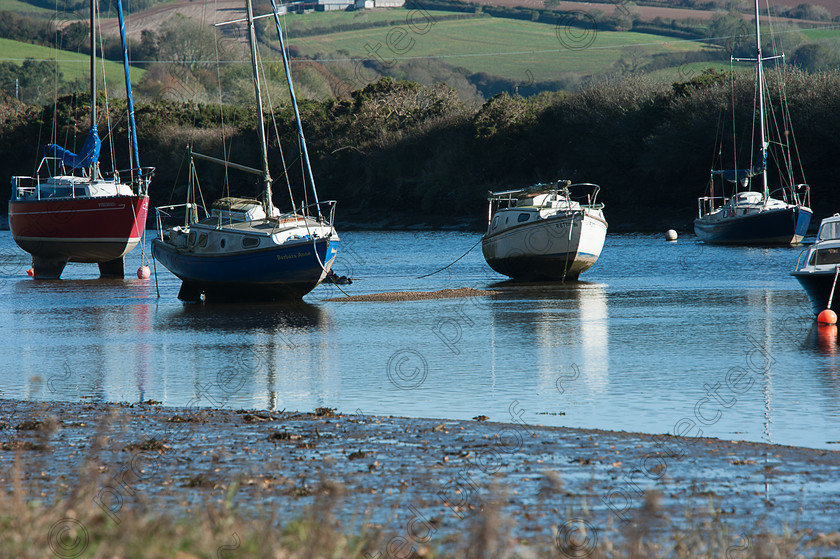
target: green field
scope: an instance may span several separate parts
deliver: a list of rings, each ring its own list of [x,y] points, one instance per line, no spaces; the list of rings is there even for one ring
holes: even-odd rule
[[[834,39],[840,38],[840,30],[836,29],[811,29],[809,30],[803,30],[800,32],[811,40]]]
[[[17,0],[0,0],[0,11],[10,11],[24,13],[28,13],[31,15],[50,15],[54,13],[54,10],[39,7],[28,3]]]
[[[70,81],[89,76],[89,69],[90,59],[87,55],[61,51],[47,47],[0,38],[0,51],[2,55],[0,61],[9,62],[20,64],[27,58],[38,60],[57,60],[65,80]],[[104,61],[105,73],[109,94],[124,92],[124,79],[123,64],[111,61]],[[145,74],[146,70],[132,67],[131,73],[132,83],[136,83]],[[102,73],[102,61],[97,64],[97,72]]]
[[[608,72],[627,48],[634,47],[645,56],[701,50],[707,48],[702,43],[677,40],[664,36],[642,33],[602,31],[563,27],[535,22],[487,17],[430,22],[420,16],[406,24],[407,10],[400,10],[402,16],[393,19],[402,22],[397,26],[348,31],[297,38],[290,32],[289,42],[307,55],[326,54],[331,58],[354,65],[358,59],[370,59],[379,56],[387,64],[419,58],[433,57],[466,69],[519,80],[529,76],[538,81],[557,79],[560,74],[571,72],[586,75]],[[286,17],[292,21],[291,30],[296,25],[295,18],[311,17],[307,15]],[[322,15],[340,17],[339,13]]]

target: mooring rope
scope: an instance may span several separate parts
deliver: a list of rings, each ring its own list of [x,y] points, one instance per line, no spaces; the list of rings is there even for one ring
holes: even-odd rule
[[[467,251],[462,255],[452,262],[446,266],[435,271],[431,273],[417,277],[416,279],[422,279],[436,274],[450,267],[466,256],[482,241],[482,237]]]

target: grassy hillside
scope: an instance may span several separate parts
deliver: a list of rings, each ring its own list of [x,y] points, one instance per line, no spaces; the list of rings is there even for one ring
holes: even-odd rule
[[[14,41],[0,38],[0,49],[4,61],[20,64],[27,58],[32,58],[38,60],[57,60],[65,80],[70,81],[89,76],[89,57],[86,55],[52,49],[47,47]],[[106,81],[110,93],[124,90],[123,66],[117,62],[104,61]],[[133,84],[140,80],[146,71],[138,68],[132,68],[131,75]],[[101,72],[101,61],[96,71]]]
[[[34,15],[43,15],[52,14],[54,10],[51,10],[33,5],[19,0],[0,0],[0,11],[11,11],[23,13],[28,13]]]
[[[560,27],[543,23],[486,17],[477,17],[468,19],[439,21],[427,23],[425,19],[413,26],[405,25],[401,27],[406,33],[398,44],[388,28],[373,28],[295,38],[292,32],[289,42],[302,53],[311,56],[321,53],[339,54],[336,58],[343,58],[349,66],[356,63],[354,59],[374,57],[366,47],[380,45],[378,53],[386,63],[414,58],[436,57],[474,73],[483,72],[511,79],[523,80],[530,76],[539,81],[556,79],[559,74],[569,72],[590,75],[610,71],[628,48],[639,50],[645,56],[702,51],[708,48],[701,43],[675,40],[671,37],[642,33],[602,31]],[[289,16],[290,28],[295,29],[297,19],[310,16]],[[412,32],[421,25],[428,27],[427,33]],[[396,49],[389,49],[389,39]]]

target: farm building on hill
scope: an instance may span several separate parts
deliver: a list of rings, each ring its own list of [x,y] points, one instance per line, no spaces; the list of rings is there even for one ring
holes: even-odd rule
[[[309,0],[302,2],[291,2],[287,4],[279,6],[279,13],[293,12],[302,13],[313,11],[331,11],[352,9],[389,8],[403,7],[406,0]]]
[[[373,8],[390,8],[403,7],[405,3],[405,0],[356,0],[355,5],[356,9]]]
[[[281,14],[287,13],[328,12],[351,9],[362,10],[366,8],[402,8],[405,4],[405,0],[306,0],[302,2],[291,2],[279,5],[278,10]]]

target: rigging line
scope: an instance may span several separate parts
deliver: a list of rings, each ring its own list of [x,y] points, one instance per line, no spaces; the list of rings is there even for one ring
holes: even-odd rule
[[[193,197],[195,196],[195,190],[197,190],[201,201],[201,205],[203,210],[204,210],[205,218],[208,217],[207,209],[207,205],[203,195],[203,191],[201,187],[199,177],[197,172],[193,165],[191,169],[194,178]],[[197,209],[196,211],[196,217],[198,214]]]
[[[98,39],[97,46],[100,56],[99,61],[101,69],[102,89],[104,96],[104,109],[106,126],[108,131],[107,138],[108,142],[111,167],[112,172],[116,170],[115,151],[113,137],[111,133],[112,129],[110,107],[106,76],[105,75],[105,64],[104,43],[101,30],[101,10],[99,6],[96,7],[96,24],[91,31],[98,34]],[[96,52],[91,54],[96,57]],[[95,22],[91,22],[92,27]]]
[[[170,193],[170,197],[167,204],[172,205],[173,196],[179,180],[182,169],[183,171],[184,162],[189,153],[190,150],[188,145],[182,157],[177,171],[175,176],[174,181],[173,187]]]
[[[271,116],[271,120],[275,135],[277,146],[281,159],[281,164],[283,168],[283,176],[284,176],[293,209],[295,207],[295,202],[292,188],[290,183],[288,170],[286,166],[286,162],[278,128],[276,115],[271,100],[270,93],[268,93],[268,99],[269,109]]]
[[[276,116],[272,108],[272,122],[275,130],[275,134],[277,141],[278,148],[281,158],[281,163],[283,167],[285,178],[293,209],[296,206],[290,181],[289,166],[287,166],[278,128],[277,123]],[[306,200],[306,193],[305,176],[304,179],[304,197]],[[285,24],[285,13],[283,20]],[[291,101],[291,94],[290,96],[290,103]]]
[[[257,54],[258,60],[258,69],[262,77],[262,83],[265,84],[264,96],[267,104],[269,113],[271,116],[271,123],[274,130],[278,148],[280,152],[281,160],[285,170],[285,163],[278,129],[271,94],[271,88],[267,86],[269,83],[262,60],[262,57],[258,50]],[[287,175],[286,178],[287,186],[293,209],[294,207],[294,199],[292,195],[292,190]],[[273,208],[269,208],[268,214],[271,214]],[[267,141],[266,150],[269,146],[269,142]],[[272,188],[273,190],[274,179],[272,179]]]
[[[469,254],[476,246],[481,243],[483,237],[481,237],[474,245],[463,254],[455,260],[446,266],[428,274],[420,276],[414,279],[422,279],[436,274],[442,271],[447,269]]]
[[[738,147],[736,131],[735,87],[734,61],[730,57],[730,86],[732,122],[732,137],[733,163],[734,169],[738,169],[737,157]],[[736,182],[732,187],[733,193],[736,193],[738,188],[738,183]],[[725,198],[726,195],[726,187],[725,182],[722,186],[722,191]],[[737,177],[737,170],[736,172],[736,179]]]
[[[219,62],[219,47],[220,37],[214,33],[214,49],[217,63],[216,66],[217,87],[219,96],[219,110],[221,131],[222,137],[223,159],[228,162],[229,156],[229,149],[226,140],[226,127],[225,125],[222,80]],[[224,169],[223,192],[230,196],[229,168],[225,164]],[[207,19],[206,9],[206,5],[203,5],[202,12],[202,21],[206,23]],[[218,11],[218,1],[214,0],[214,10]]]
[[[771,116],[776,135],[779,139],[777,143],[781,152],[781,158],[777,161],[779,176],[792,187],[794,181],[792,163],[790,152],[790,137],[791,128],[783,77],[781,73],[776,72],[773,76],[777,81],[780,102],[781,120],[781,126],[777,116],[771,104]],[[789,134],[784,134],[786,130]]]

